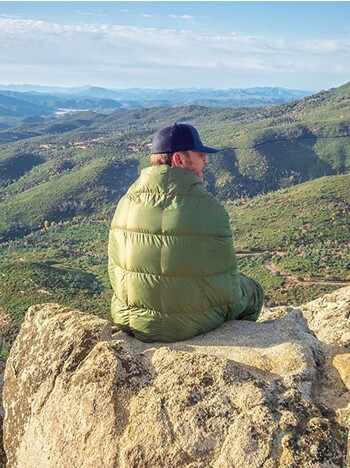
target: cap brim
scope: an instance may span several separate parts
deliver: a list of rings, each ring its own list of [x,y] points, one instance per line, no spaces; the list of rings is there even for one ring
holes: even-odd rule
[[[205,146],[201,146],[203,147],[196,149],[196,151],[200,151],[206,153],[216,153],[220,151],[221,150]]]

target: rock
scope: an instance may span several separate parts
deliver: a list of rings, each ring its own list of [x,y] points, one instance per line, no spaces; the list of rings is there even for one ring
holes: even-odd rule
[[[259,322],[281,318],[293,311],[301,311],[303,315],[307,320],[309,328],[313,331],[319,340],[325,343],[337,345],[344,347],[350,347],[350,286],[335,291],[300,307],[293,307],[289,306],[277,307],[271,309],[263,308],[263,312],[259,318]]]
[[[318,339],[326,343],[342,346],[350,348],[350,286],[335,291],[305,305],[300,308],[308,321],[310,329],[314,331]]]
[[[332,339],[324,336],[321,325],[327,305],[326,300],[319,302],[320,311],[311,303],[302,308],[286,308],[279,312],[283,317],[271,320],[272,312],[266,311],[260,323],[239,321],[226,323],[214,331],[183,342],[168,344],[144,344],[121,332],[113,334],[110,323],[93,316],[50,303],[30,308],[7,362],[5,377],[4,402],[6,413],[4,424],[4,443],[9,467],[31,468],[37,466],[48,468],[60,466],[79,467],[184,467],[189,468],[276,467],[346,467],[347,436],[350,420],[349,366],[350,354],[338,328]],[[343,319],[350,288],[344,288],[327,300],[334,312],[331,320],[343,324],[345,334],[348,324]]]
[[[11,320],[9,315],[0,307],[0,349],[3,350],[3,335],[8,329],[10,325]],[[3,422],[4,412],[2,402],[0,399],[0,468],[4,467],[6,464],[6,457],[5,453],[3,449]],[[6,362],[4,358],[0,357],[0,395],[2,395],[3,386],[4,380],[4,376],[5,366]]]
[[[347,388],[350,390],[350,353],[346,354],[344,354],[336,355],[333,360],[333,364]]]
[[[0,468],[2,468],[6,466],[6,456],[3,447],[3,424],[4,412],[2,403],[0,400]],[[2,395],[3,386],[4,382],[4,376],[5,366],[6,362],[5,359],[0,358],[0,395]]]

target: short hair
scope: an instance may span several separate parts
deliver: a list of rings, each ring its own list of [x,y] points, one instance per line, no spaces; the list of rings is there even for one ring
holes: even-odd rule
[[[150,159],[151,164],[155,166],[158,165],[165,165],[172,166],[172,158],[175,153],[159,153],[155,154],[151,154]],[[189,151],[181,151],[182,154],[187,158],[191,157],[190,156],[188,152]]]
[[[150,159],[151,164],[155,166],[158,165],[167,165],[171,166],[172,164],[172,158],[174,153],[159,153],[157,154],[151,154]]]

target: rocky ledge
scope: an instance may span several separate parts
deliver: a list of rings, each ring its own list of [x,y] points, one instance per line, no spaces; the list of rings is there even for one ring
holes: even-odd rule
[[[346,467],[350,417],[350,286],[298,308],[282,307],[264,311],[259,323],[245,322],[228,322],[214,331],[187,341],[170,344],[143,344],[121,332],[113,334],[110,323],[93,316],[55,304],[44,304],[30,308],[6,365],[4,392],[4,445],[10,467],[30,468],[35,467],[172,467],[202,468],[209,467]]]

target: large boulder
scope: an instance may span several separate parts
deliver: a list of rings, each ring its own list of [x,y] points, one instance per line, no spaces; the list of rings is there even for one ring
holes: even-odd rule
[[[350,288],[344,288],[318,302],[301,308],[281,308],[263,313],[260,323],[236,321],[226,323],[214,331],[183,342],[168,344],[144,344],[121,332],[113,333],[109,323],[94,316],[52,304],[30,307],[7,362],[4,392],[4,442],[9,468],[53,467],[175,467],[200,468],[265,467],[346,467],[347,434],[350,420],[350,354],[344,337],[349,331],[348,313]],[[327,329],[336,331],[333,338],[323,334],[322,319]],[[321,313],[330,305],[333,314]]]

